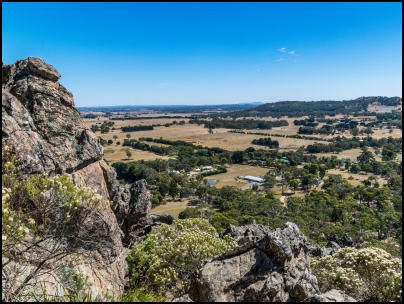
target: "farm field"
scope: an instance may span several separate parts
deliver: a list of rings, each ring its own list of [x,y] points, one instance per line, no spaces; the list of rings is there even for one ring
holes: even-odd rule
[[[181,140],[195,144],[210,147],[218,147],[231,151],[244,150],[249,147],[253,147],[257,149],[270,149],[264,146],[253,145],[250,141],[264,136],[262,135],[231,133],[229,129],[221,128],[213,129],[213,134],[209,134],[209,130],[202,125],[192,124],[188,123],[189,119],[185,117],[187,113],[183,113],[184,118],[163,118],[131,120],[114,120],[113,130],[106,134],[96,133],[105,140],[113,140],[114,143],[105,147],[105,159],[112,162],[119,161],[126,161],[125,147],[121,146],[128,133],[131,139],[138,139],[141,137],[162,138],[170,140]],[[245,117],[248,119],[259,119],[272,121],[284,119],[288,121],[289,126],[279,127],[275,127],[270,130],[244,130],[245,132],[254,133],[266,133],[279,143],[279,151],[294,151],[300,147],[309,145],[320,141],[280,137],[272,134],[287,135],[296,135],[300,126],[295,126],[293,121],[297,119],[302,119],[306,117],[282,117],[278,118],[266,117]],[[126,126],[161,124],[171,123],[176,120],[178,122],[182,120],[186,122],[184,125],[172,125],[168,127],[162,126],[156,127],[152,130],[133,132],[122,132],[120,128]],[[167,156],[160,156],[150,152],[131,149],[132,155],[129,160],[140,160],[167,159]],[[318,157],[325,156],[336,156],[339,158],[348,158],[354,161],[362,151],[359,149],[352,149],[336,153],[321,153],[317,154]],[[398,138],[402,136],[401,129],[395,129],[391,131],[387,129],[374,128],[372,137],[379,138],[389,137]],[[312,136],[327,139],[332,139],[339,135],[348,137],[352,137],[351,132],[345,132],[337,135],[315,134]],[[94,124],[100,125],[102,121],[95,119],[85,119],[85,125],[89,128]],[[143,114],[137,116],[166,116],[175,115],[172,113],[166,113],[165,115],[159,114]],[[357,117],[355,119],[371,119],[374,117]],[[158,143],[154,143],[151,145],[162,146],[166,146]],[[337,115],[332,118],[342,118],[342,115]],[[380,156],[376,156],[376,160],[380,160]],[[119,141],[120,145],[114,144]],[[117,137],[116,141],[113,136]]]
[[[119,126],[140,125],[140,123],[136,123],[133,121],[120,121],[114,125],[115,129],[106,134],[96,133],[102,138],[106,140],[113,140],[114,135],[117,136],[117,141],[123,142],[126,137],[126,134],[130,134],[130,139],[138,139],[142,137],[162,138],[170,140],[183,140],[198,145],[210,147],[217,147],[232,151],[243,150],[247,149],[249,147],[253,147],[262,149],[266,149],[266,147],[251,144],[251,140],[262,137],[262,135],[243,134],[228,132],[230,129],[218,128],[213,130],[213,134],[209,134],[208,129],[204,128],[203,125],[190,124],[180,125],[175,125],[168,127],[155,127],[154,130],[131,132],[122,132]],[[302,146],[306,146],[314,143],[314,140],[306,140],[290,138],[276,137],[280,145],[280,150],[294,150]],[[259,130],[247,130],[251,132],[262,132]],[[120,148],[111,146],[111,149],[115,150]],[[272,132],[278,132],[275,127]],[[91,123],[87,124],[90,128]],[[144,121],[138,121],[144,123]]]

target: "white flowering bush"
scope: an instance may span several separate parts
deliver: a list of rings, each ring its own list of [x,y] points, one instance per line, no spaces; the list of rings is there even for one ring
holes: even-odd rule
[[[128,262],[130,266],[131,283],[133,288],[141,287],[147,290],[151,290],[158,294],[163,294],[166,290],[174,294],[187,290],[196,273],[198,266],[205,260],[221,253],[235,246],[235,241],[228,236],[224,238],[220,238],[213,226],[206,220],[198,218],[190,218],[192,219],[177,220],[171,225],[163,224],[154,228],[144,241],[132,248],[128,257]]]
[[[372,247],[356,249],[356,248],[347,247],[339,250],[335,254],[313,259],[311,265],[319,283],[320,289],[324,292],[333,288],[339,289],[358,300],[365,301],[401,301],[401,291],[402,277],[401,264],[400,260],[394,257],[384,250],[379,248]]]

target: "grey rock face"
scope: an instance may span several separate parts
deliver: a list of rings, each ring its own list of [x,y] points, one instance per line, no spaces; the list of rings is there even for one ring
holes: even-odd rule
[[[116,213],[118,221],[125,235],[124,242],[128,246],[136,241],[140,236],[144,235],[145,231],[152,223],[149,213],[151,208],[150,198],[150,194],[146,187],[146,181],[142,180],[136,182],[128,188],[120,189],[120,195],[116,205],[115,213]],[[123,200],[122,197],[129,197],[129,200]]]
[[[99,141],[93,133],[82,125],[79,112],[74,106],[73,97],[57,80],[60,76],[53,67],[36,58],[30,58],[19,61],[12,65],[3,65],[2,98],[2,133],[8,145],[14,149],[16,154],[21,156],[23,173],[30,174],[39,173],[58,174],[66,172],[70,173],[78,170],[101,159],[103,151]]]
[[[190,297],[196,301],[296,301],[300,301],[319,293],[316,277],[310,273],[310,260],[308,253],[307,240],[294,223],[287,223],[283,229],[270,230],[262,225],[251,225],[239,227],[232,227],[225,232],[233,236],[238,242],[239,246],[206,263],[199,272],[198,280]]]
[[[123,291],[127,269],[125,258],[127,250],[121,241],[127,243],[141,234],[144,228],[150,224],[149,214],[150,208],[149,193],[143,181],[132,186],[120,185],[116,178],[115,170],[102,161],[103,149],[98,138],[83,124],[78,111],[74,106],[73,95],[58,82],[60,75],[55,68],[40,59],[29,57],[28,59],[17,61],[14,65],[2,65],[2,134],[7,144],[21,161],[19,170],[21,174],[46,174],[51,176],[68,172],[76,185],[89,187],[108,200],[113,201],[113,206],[102,211],[93,212],[79,228],[81,242],[75,244],[75,250],[89,252],[88,256],[99,256],[98,261],[86,260],[82,265],[92,265],[92,269],[89,273],[89,281],[94,287],[94,294],[107,292],[119,296]]]
[[[305,299],[304,303],[305,302],[357,302],[355,299],[349,296],[338,290],[334,289],[331,290],[323,294],[316,295],[312,297]]]

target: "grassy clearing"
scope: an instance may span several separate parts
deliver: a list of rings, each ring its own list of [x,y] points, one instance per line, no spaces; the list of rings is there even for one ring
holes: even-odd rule
[[[334,175],[340,175],[354,186],[363,185],[362,181],[366,180],[367,179],[371,176],[376,176],[373,174],[369,173],[357,174],[351,173],[345,170],[339,169],[329,169],[331,170],[327,170],[326,176],[333,174]],[[380,185],[384,185],[388,182],[384,179],[379,177],[377,177],[376,181],[378,181]],[[352,178],[352,179],[349,178],[353,177]]]
[[[227,167],[228,172],[210,176],[204,178],[207,179],[213,179],[218,181],[214,186],[220,188],[227,186],[235,186],[241,188],[249,184],[245,181],[239,180],[237,176],[246,175],[250,175],[255,176],[262,177],[269,171],[268,169],[254,166],[244,165],[240,165],[234,164]]]
[[[356,149],[345,150],[341,152],[337,153],[316,153],[315,155],[318,157],[330,157],[335,156],[340,159],[344,158],[348,158],[352,160],[356,160],[358,156],[362,153],[362,150],[359,148],[354,148]]]
[[[114,144],[110,146],[109,146],[104,149],[104,159],[111,163],[119,161],[123,161],[124,162],[128,161],[145,160],[163,159],[167,159],[170,157],[166,156],[162,156],[155,154],[151,152],[138,150],[137,149],[133,149],[129,147],[123,147],[120,145],[118,146]],[[126,153],[126,149],[130,149],[130,151],[132,154],[130,158],[128,160]]]
[[[186,208],[188,204],[188,200],[183,199],[185,200],[180,201],[168,202],[166,204],[160,205],[152,209],[151,210],[151,214],[168,214],[172,216],[177,219],[180,212],[186,209]]]

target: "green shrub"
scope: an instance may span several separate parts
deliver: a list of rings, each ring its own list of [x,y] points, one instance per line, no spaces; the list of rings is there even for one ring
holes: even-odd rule
[[[220,238],[215,229],[211,226],[207,220],[196,218],[191,219],[177,220],[171,225],[164,224],[154,228],[144,241],[132,248],[127,258],[131,277],[131,283],[132,289],[141,288],[159,295],[163,295],[168,291],[174,295],[182,292],[186,292],[190,284],[195,277],[196,271],[201,262],[225,251],[235,246],[235,241],[229,237],[224,238]]]

